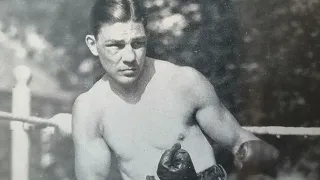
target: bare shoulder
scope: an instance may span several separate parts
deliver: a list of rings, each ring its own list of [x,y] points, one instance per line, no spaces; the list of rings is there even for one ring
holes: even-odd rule
[[[170,62],[162,60],[154,59],[150,59],[153,60],[155,69],[158,75],[163,76],[161,77],[169,78],[173,80],[179,80],[182,78],[186,79],[186,75],[196,77],[197,73],[197,71],[193,68],[185,66],[180,66]]]
[[[212,84],[210,83],[206,77],[197,70],[195,68],[187,66],[180,66],[170,62],[161,60],[154,59],[150,58],[152,61],[153,59],[155,69],[158,75],[162,77],[167,80],[169,79],[173,82],[172,83],[184,88],[193,88],[198,87],[203,89],[213,88]]]
[[[91,107],[89,110],[89,111],[93,110],[97,110],[95,109],[100,106],[97,104],[101,102],[102,95],[103,96],[102,92],[106,93],[108,88],[107,84],[103,79],[101,79],[95,83],[89,90],[79,95],[76,99],[74,103],[74,107],[76,104],[76,107],[80,106],[79,108],[81,108],[81,106],[86,106]]]
[[[78,96],[74,102],[73,107],[73,112],[76,112],[83,109],[87,107],[87,106],[90,107],[91,103],[91,101],[89,91],[84,93],[83,93]]]
[[[90,92],[86,92],[78,96],[73,105],[72,115],[73,119],[73,124],[78,125],[79,123],[82,124],[90,124],[96,120],[96,116],[97,116],[96,112],[97,110],[97,106],[93,104],[94,100],[91,98],[94,98]]]
[[[199,101],[199,103],[206,103],[203,101],[212,100],[215,104],[218,100],[215,90],[213,86],[207,78],[200,72],[194,68],[189,66],[182,66],[176,65],[170,62],[159,60],[154,60],[154,65],[159,78],[159,75],[163,81],[167,81],[167,88],[171,88],[178,91],[180,94],[186,97],[190,97],[195,103]]]
[[[186,66],[181,66],[178,71],[177,76],[179,78],[187,79],[189,83],[203,83],[207,81],[207,80],[204,75],[199,72],[199,71],[192,67]]]
[[[220,102],[218,98],[214,87],[208,79],[200,72],[194,68],[186,66],[185,66],[178,68],[178,69],[176,73],[176,82],[179,86],[179,87],[183,88],[182,92],[188,97],[189,97],[195,102],[193,103],[201,105],[208,104],[216,104]]]
[[[74,110],[81,110],[85,109],[88,111],[86,112],[94,111],[96,107],[97,106],[93,104],[97,102],[96,100],[99,93],[97,92],[99,91],[97,86],[99,86],[99,85],[98,81],[93,87],[86,92],[83,93],[78,96],[75,101],[73,107]]]
[[[92,130],[91,132],[95,133],[100,124],[100,120],[102,115],[101,110],[101,98],[99,101],[99,88],[100,84],[99,83],[98,84],[99,80],[90,90],[78,96],[75,101],[73,105],[72,115],[73,119],[73,129],[75,134],[82,134],[85,129],[89,133],[91,128]]]
[[[149,58],[151,62],[152,61],[153,61],[155,65],[156,69],[163,69],[172,68],[176,68],[180,66],[176,65],[175,64],[168,61],[166,61],[158,59]]]
[[[176,65],[170,62],[162,60],[149,58],[149,61],[151,61],[154,67],[156,74],[157,74],[163,77],[169,76],[173,76],[179,67],[179,66]]]
[[[212,84],[209,81],[204,75],[194,68],[193,67],[185,66],[177,66],[175,72],[175,79],[179,85],[185,88],[191,88],[194,90],[210,90],[208,89],[212,90],[213,88]]]

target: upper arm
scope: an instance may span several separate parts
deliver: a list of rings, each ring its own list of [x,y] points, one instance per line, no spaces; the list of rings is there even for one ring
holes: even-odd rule
[[[95,106],[90,106],[90,102],[82,95],[77,98],[74,104],[73,109],[73,139],[75,147],[75,166],[76,176],[78,180],[86,180],[90,179],[95,180],[102,180],[106,179],[109,171],[111,160],[110,151],[107,145],[99,132],[98,115],[100,113],[96,113],[93,108]]]
[[[229,111],[225,107],[220,101],[216,93],[214,88],[208,80],[201,74],[195,70],[190,67],[187,71],[189,77],[191,90],[190,91],[195,103],[196,108],[195,116],[198,123],[203,131],[212,139],[231,150],[234,153],[243,142],[254,139],[258,139],[253,134],[243,129]]]

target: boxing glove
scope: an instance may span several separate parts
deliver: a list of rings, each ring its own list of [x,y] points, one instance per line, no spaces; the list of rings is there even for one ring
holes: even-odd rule
[[[259,140],[250,140],[252,141],[243,142],[245,143],[241,144],[238,150],[235,155],[234,162],[236,169],[240,172],[247,174],[255,174],[262,173],[269,170],[271,168],[276,165],[279,157],[279,151],[273,146],[263,141]]]
[[[214,165],[207,169],[197,174],[190,156],[188,152],[182,149],[181,150],[181,146],[178,142],[170,149],[164,152],[162,156],[158,165],[157,174],[160,180],[220,180],[225,178],[226,174],[222,166],[218,165]],[[153,180],[147,178],[149,180]]]
[[[165,151],[162,155],[160,161],[158,165],[157,174],[160,179],[161,180],[194,180],[197,178],[197,174],[194,167],[189,154],[185,150],[181,149],[181,145],[177,143],[170,149]]]

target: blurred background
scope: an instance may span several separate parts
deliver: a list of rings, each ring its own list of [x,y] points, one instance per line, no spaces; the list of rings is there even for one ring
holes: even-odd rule
[[[245,126],[275,126],[320,127],[320,111],[319,107],[320,89],[320,0],[196,0],[142,0],[148,9],[148,29],[150,33],[148,45],[148,56],[165,60],[181,65],[192,66],[204,74],[215,87],[220,98],[240,123]],[[17,65],[24,64],[31,68],[32,78],[30,85],[32,92],[32,115],[47,118],[62,112],[70,112],[74,99],[81,93],[87,90],[100,78],[103,72],[98,60],[91,55],[83,40],[88,31],[88,17],[93,1],[89,0],[0,0],[0,110],[11,112],[11,94],[15,81],[12,71]],[[73,145],[70,139],[56,137],[44,134],[39,131],[31,131],[30,179],[53,180],[74,180],[73,161]],[[278,179],[299,179],[316,180],[320,179],[320,137],[286,136],[277,137],[265,135],[260,137],[280,148],[283,157],[278,170]],[[10,131],[8,123],[0,122],[0,180],[10,180]],[[228,157],[222,154],[217,157],[221,163],[230,162]],[[111,173],[112,179],[119,179],[118,173]],[[116,164],[112,167],[116,172]]]

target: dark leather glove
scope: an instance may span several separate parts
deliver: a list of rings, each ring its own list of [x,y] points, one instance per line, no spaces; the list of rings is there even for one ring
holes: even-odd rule
[[[214,165],[203,171],[197,174],[190,156],[188,152],[182,149],[180,144],[175,144],[172,148],[164,152],[164,153],[161,157],[160,161],[158,165],[157,174],[160,180],[221,180],[226,178],[226,173],[223,168],[219,165]],[[147,176],[147,180],[154,180],[151,176]]]
[[[251,140],[253,141],[248,141],[243,143],[239,148],[235,156],[234,162],[236,169],[240,172],[247,174],[255,174],[262,173],[269,170],[271,168],[276,165],[279,157],[279,151],[273,146],[263,141],[259,140]]]
[[[197,179],[197,174],[196,172],[190,156],[188,152],[182,149],[181,150],[181,145],[177,143],[170,149],[165,151],[161,157],[160,161],[158,165],[157,173],[158,177],[162,180],[193,180]]]

